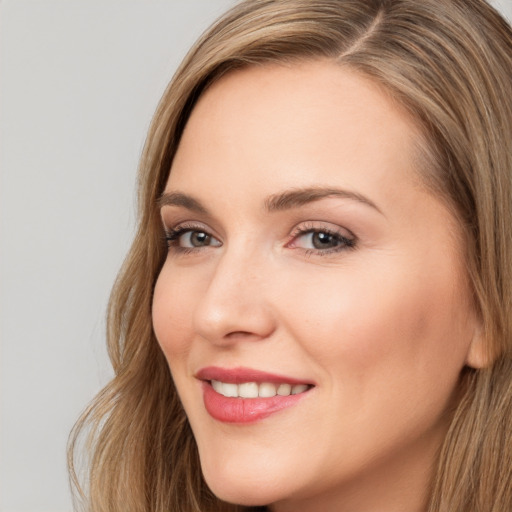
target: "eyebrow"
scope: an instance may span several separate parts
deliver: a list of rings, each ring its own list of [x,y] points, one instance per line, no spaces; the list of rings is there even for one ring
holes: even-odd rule
[[[157,205],[159,209],[163,208],[165,206],[176,206],[183,207],[194,212],[203,214],[208,215],[208,210],[196,199],[189,195],[183,193],[177,192],[173,192],[171,193],[163,193],[157,201]]]
[[[379,207],[372,201],[363,195],[352,191],[336,188],[314,187],[293,189],[280,193],[269,196],[265,201],[265,208],[269,213],[287,210],[295,208],[330,197],[336,197],[353,200],[368,206],[383,214]],[[176,206],[183,207],[194,212],[209,215],[207,208],[203,206],[199,200],[187,194],[179,192],[164,193],[158,199],[157,204],[159,208],[166,206]]]
[[[294,189],[270,196],[266,199],[265,204],[266,209],[270,212],[281,211],[294,208],[326,198],[331,197],[336,197],[353,200],[371,207],[382,214],[380,208],[372,201],[363,195],[352,191],[337,188],[311,187],[310,188]]]

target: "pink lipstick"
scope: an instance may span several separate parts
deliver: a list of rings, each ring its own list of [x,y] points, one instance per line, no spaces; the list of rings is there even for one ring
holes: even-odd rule
[[[202,369],[196,374],[196,378],[203,382],[203,398],[206,410],[216,420],[228,423],[250,423],[258,421],[274,413],[294,405],[307,395],[309,390],[315,385],[311,382],[243,367],[229,369],[217,367],[207,367]]]

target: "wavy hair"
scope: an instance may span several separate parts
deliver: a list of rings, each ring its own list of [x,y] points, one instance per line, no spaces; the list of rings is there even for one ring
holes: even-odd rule
[[[429,512],[502,512],[512,509],[512,438],[510,424],[512,416],[512,30],[496,11],[482,0],[244,0],[230,10],[203,35],[186,57],[163,95],[151,125],[139,167],[138,228],[135,239],[115,284],[109,304],[107,332],[109,354],[116,376],[97,396],[74,427],[69,443],[69,465],[78,507],[91,512],[200,512],[251,510],[219,501],[208,489],[202,477],[196,445],[165,360],[152,330],[151,309],[153,288],[166,254],[157,204],[168,177],[184,126],[201,93],[224,74],[243,67],[312,59],[329,59],[358,73],[384,88],[416,121],[423,134],[426,147],[419,167],[425,183],[452,208],[459,220],[464,237],[467,272],[482,321],[486,352],[482,368],[465,368],[460,378],[461,394],[435,468],[430,491]],[[77,459],[85,453],[84,482],[77,475]]]

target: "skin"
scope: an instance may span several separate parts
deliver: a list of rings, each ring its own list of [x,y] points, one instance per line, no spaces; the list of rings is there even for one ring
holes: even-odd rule
[[[445,435],[462,368],[476,356],[479,327],[464,273],[459,229],[448,209],[422,186],[416,163],[420,133],[412,120],[377,86],[351,71],[325,60],[299,64],[250,68],[228,74],[206,91],[192,112],[175,157],[165,191],[190,195],[208,210],[203,213],[182,205],[164,205],[161,218],[167,231],[182,226],[211,235],[210,240],[191,248],[190,231],[173,241],[156,285],[153,308],[154,331],[166,357],[197,442],[205,479],[215,494],[226,501],[248,505],[270,504],[274,511],[419,512],[425,509],[436,453]],[[194,376],[199,369],[211,365],[229,368],[244,366],[316,383],[300,403],[255,423],[243,425],[221,423],[208,415],[203,404],[201,384]],[[264,207],[269,197],[298,188],[339,188],[366,198],[331,196],[270,213]],[[353,247],[337,242],[337,252],[312,245],[311,230],[329,230],[351,240]]]

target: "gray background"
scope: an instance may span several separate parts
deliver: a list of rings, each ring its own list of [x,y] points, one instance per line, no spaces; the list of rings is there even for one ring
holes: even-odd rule
[[[65,447],[68,434],[80,411],[111,375],[104,347],[104,315],[109,291],[130,242],[134,227],[134,185],[136,168],[152,113],[162,92],[184,54],[202,30],[234,0],[4,0],[0,2],[0,394],[0,512],[62,512],[71,510],[65,463]],[[494,3],[511,19],[512,0],[503,0]]]

